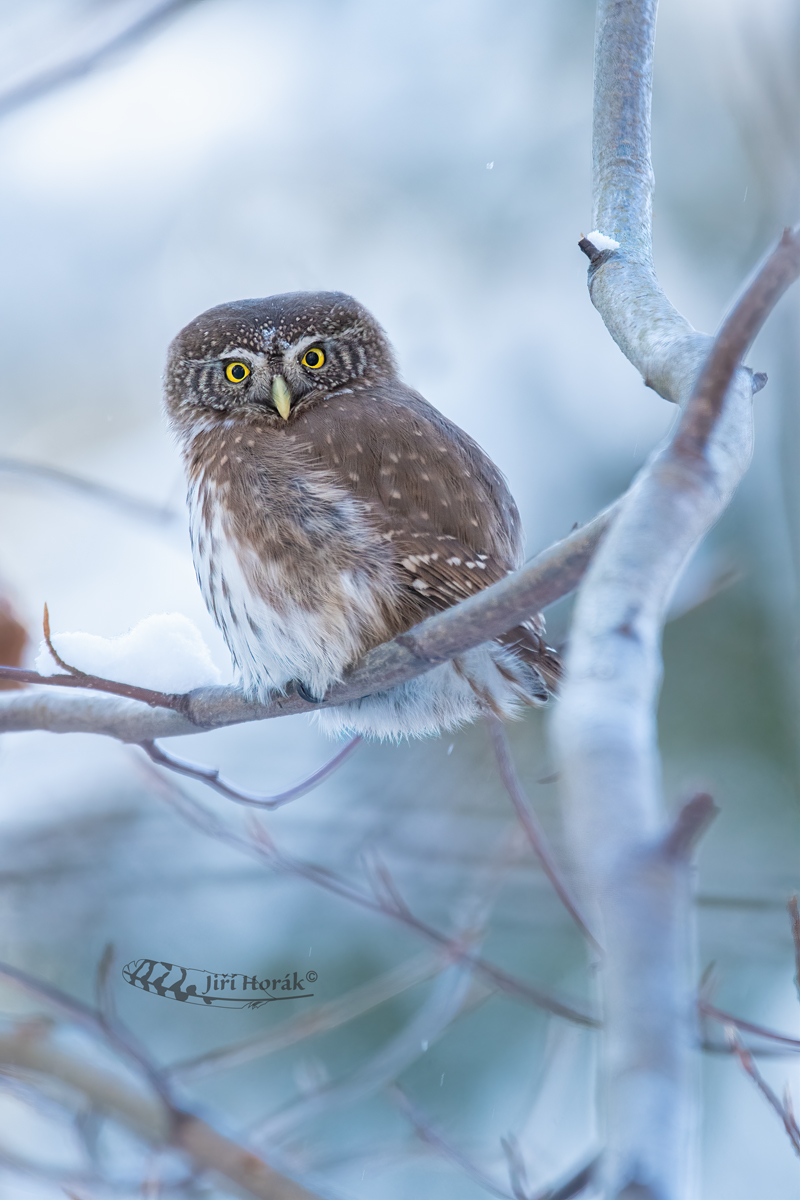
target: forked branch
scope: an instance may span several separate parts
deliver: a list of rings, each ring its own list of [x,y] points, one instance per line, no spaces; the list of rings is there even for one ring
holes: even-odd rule
[[[727,504],[751,460],[753,375],[738,364],[780,294],[800,272],[800,237],[788,232],[713,339],[695,331],[665,298],[653,271],[650,226],[653,178],[650,157],[650,103],[656,0],[599,0],[597,26],[594,134],[594,219],[596,230],[619,245],[596,256],[589,269],[590,294],[614,340],[652,388],[685,409],[672,442],[653,456],[632,486],[587,572],[576,602],[562,697],[554,718],[569,836],[603,946],[604,1050],[602,1100],[607,1132],[601,1194],[609,1199],[629,1194],[673,1200],[685,1195],[690,1175],[694,1101],[692,1059],[696,1046],[691,875],[687,853],[709,812],[707,800],[697,800],[671,830],[661,794],[655,713],[661,671],[660,642],[667,603],[685,562]]]

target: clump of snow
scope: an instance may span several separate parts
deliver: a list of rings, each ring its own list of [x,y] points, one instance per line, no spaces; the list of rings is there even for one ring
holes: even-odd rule
[[[183,693],[202,686],[220,684],[222,675],[214,664],[200,632],[189,618],[179,613],[150,615],[124,635],[111,639],[87,633],[60,633],[51,635],[53,646],[64,661],[88,674],[169,693]],[[54,660],[46,644],[42,641],[34,668],[42,675],[62,674],[62,669]]]
[[[586,239],[592,243],[598,251],[615,250],[619,248],[620,243],[597,230],[586,235]]]

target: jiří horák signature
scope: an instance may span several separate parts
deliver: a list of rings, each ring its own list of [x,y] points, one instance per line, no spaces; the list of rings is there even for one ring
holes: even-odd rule
[[[167,962],[142,958],[129,962],[122,970],[123,978],[130,984],[145,991],[181,1002],[231,1008],[256,1008],[275,1001],[309,998],[315,994],[307,989],[317,981],[317,973],[311,969],[301,976],[296,972],[287,972],[285,976],[260,979],[240,973],[222,973],[184,967]]]

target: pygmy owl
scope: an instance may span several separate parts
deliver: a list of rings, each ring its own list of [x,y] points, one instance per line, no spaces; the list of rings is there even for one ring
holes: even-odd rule
[[[298,293],[217,305],[188,324],[171,344],[166,373],[166,410],[181,447],[187,474],[193,559],[205,602],[224,636],[247,694],[263,702],[295,680],[306,693],[319,698],[368,650],[499,579],[521,564],[521,531],[518,513],[503,477],[478,444],[399,379],[388,336],[364,307],[344,293]],[[358,701],[318,711],[319,723],[328,732],[393,738],[436,733],[489,711],[511,716],[521,702],[542,704],[559,672],[558,658],[542,642],[542,618],[534,613],[528,622],[410,681]]]

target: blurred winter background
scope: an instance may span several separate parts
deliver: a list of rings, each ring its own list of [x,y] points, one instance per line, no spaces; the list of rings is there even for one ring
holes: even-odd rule
[[[200,627],[217,665],[228,675],[227,653],[203,608],[189,557],[180,465],[160,416],[160,377],[168,341],[193,315],[218,302],[302,288],[348,290],[375,312],[395,343],[405,378],[479,440],[507,475],[523,515],[531,555],[621,492],[675,416],[618,353],[589,302],[577,237],[589,229],[593,5],[587,0],[201,0],[74,82],[0,117],[0,214],[4,267],[0,306],[0,578],[31,633],[27,662],[35,656],[45,599],[54,630],[120,635],[149,613],[182,612]],[[415,959],[425,947],[410,931],[266,868],[183,824],[142,771],[133,751],[101,737],[23,733],[0,742],[0,955],[88,1001],[104,945],[116,945],[114,988],[120,1013],[163,1064],[279,1027],[291,1005],[236,1012],[179,1005],[129,988],[118,966],[141,956],[250,975],[317,971],[316,1005]],[[800,568],[800,399],[798,395],[798,293],[784,299],[749,358],[771,381],[757,399],[757,455],[742,490],[686,575],[666,637],[661,736],[670,801],[700,784],[722,809],[699,855],[699,972],[713,961],[718,1004],[796,1034],[800,1026],[785,898],[798,884],[798,572]],[[794,0],[663,0],[657,49],[654,114],[656,264],[669,296],[696,326],[712,331],[743,278],[784,226],[800,216],[800,18]],[[365,858],[377,847],[414,911],[448,932],[470,917],[470,898],[493,895],[483,952],[510,971],[586,1004],[593,990],[581,942],[524,845],[506,855],[515,820],[492,763],[486,731],[474,727],[436,742],[362,747],[324,787],[264,820],[281,848],[363,881]],[[580,1163],[596,1146],[592,1114],[593,1035],[497,995],[433,1030],[406,1058],[399,1081],[436,1128],[509,1190],[499,1138],[515,1133],[534,1189]],[[486,1193],[420,1139],[380,1086],[293,1123],[273,1145],[353,1197],[475,1197]],[[244,1131],[330,1081],[344,1081],[437,1000],[429,980],[329,1033],[188,1084],[184,1098],[229,1131]],[[777,1119],[729,1057],[703,1058],[705,1113],[698,1135],[704,1200],[795,1200],[799,1167]],[[138,0],[2,0],[0,57],[4,90],[105,41],[146,11]],[[169,748],[216,765],[244,786],[276,791],[323,762],[331,748],[304,717],[186,738]],[[63,1195],[57,1180],[88,1170],[81,1138],[18,1093],[0,1094],[0,1191],[11,1199]],[[546,715],[533,714],[510,730],[517,764],[559,852],[558,785],[547,784]],[[9,468],[8,458],[73,472],[175,513],[163,522]],[[104,1128],[95,1150],[124,1193],[144,1161],[134,1143]],[[796,1058],[763,1064],[772,1085],[800,1087]],[[235,826],[242,812],[185,781],[182,785]],[[550,614],[551,637],[565,638],[569,604]],[[35,1181],[18,1160],[45,1161],[53,1181]],[[22,1003],[7,989],[6,1011]]]

